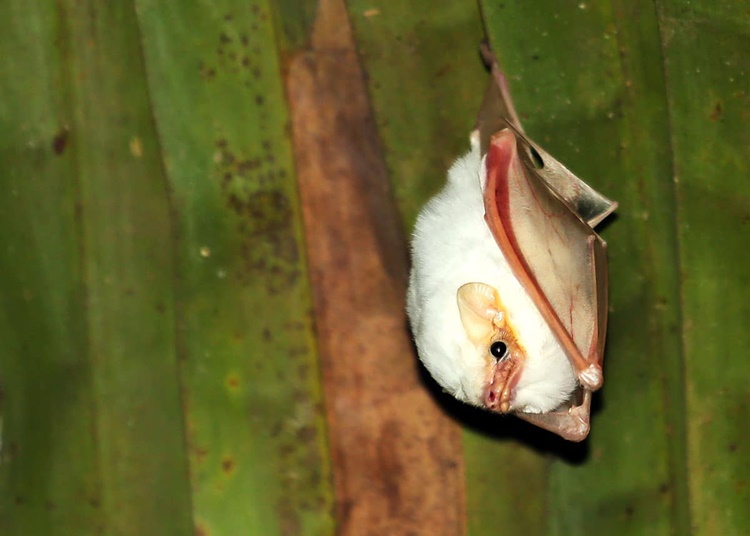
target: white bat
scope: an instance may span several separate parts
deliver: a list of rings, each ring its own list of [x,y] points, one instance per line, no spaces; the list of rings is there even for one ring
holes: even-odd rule
[[[476,129],[470,136],[471,150],[452,165],[445,188],[426,204],[417,220],[412,243],[412,264],[406,306],[421,361],[440,385],[459,400],[502,413],[511,413],[574,442],[588,436],[591,393],[601,386],[607,307],[606,245],[592,228],[615,210],[616,204],[593,190],[523,134],[505,80],[491,52],[485,47],[483,52],[494,73],[480,111]]]

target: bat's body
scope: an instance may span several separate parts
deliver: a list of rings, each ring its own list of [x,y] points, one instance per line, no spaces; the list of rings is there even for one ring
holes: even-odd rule
[[[478,140],[474,137],[472,150],[457,161],[449,171],[447,185],[422,210],[416,224],[413,243],[413,265],[407,302],[407,310],[412,322],[412,328],[421,358],[426,367],[443,388],[462,401],[482,407],[486,388],[492,380],[495,361],[485,349],[477,348],[469,339],[461,321],[456,295],[457,290],[467,282],[479,281],[496,288],[508,312],[508,322],[515,327],[519,343],[526,351],[528,357],[517,385],[511,395],[509,410],[533,413],[547,412],[555,409],[569,399],[577,384],[575,373],[562,349],[528,294],[517,280],[484,219],[483,184],[486,174],[480,155]]]
[[[502,413],[511,413],[570,440],[579,441],[588,436],[591,393],[603,385],[602,364],[606,325],[607,295],[606,245],[592,229],[616,208],[616,204],[600,195],[524,135],[504,78],[488,48],[484,53],[494,74],[480,110],[469,153],[453,164],[445,188],[424,207],[417,221],[413,242],[413,264],[408,291],[407,310],[421,360],[441,386],[460,400]]]

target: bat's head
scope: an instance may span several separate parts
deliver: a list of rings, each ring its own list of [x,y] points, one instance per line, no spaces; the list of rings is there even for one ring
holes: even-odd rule
[[[467,351],[473,354],[467,359],[473,359],[482,364],[482,373],[471,388],[474,392],[474,400],[488,409],[502,413],[517,411],[536,413],[549,411],[556,408],[569,397],[576,384],[575,377],[568,361],[559,345],[544,324],[524,314],[514,314],[512,293],[505,304],[495,288],[485,283],[473,282],[462,285],[457,292],[457,304],[461,322],[469,343]]]

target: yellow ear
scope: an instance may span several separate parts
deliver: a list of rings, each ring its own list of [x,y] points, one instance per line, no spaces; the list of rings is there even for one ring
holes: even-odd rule
[[[470,341],[476,345],[486,343],[498,326],[498,322],[502,321],[499,314],[499,299],[496,289],[484,283],[473,282],[465,284],[457,290],[457,302],[462,323]]]

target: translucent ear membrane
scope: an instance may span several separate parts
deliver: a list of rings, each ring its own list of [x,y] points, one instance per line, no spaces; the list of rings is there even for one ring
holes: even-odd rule
[[[457,302],[462,324],[470,341],[476,345],[485,344],[495,331],[504,324],[505,314],[500,308],[500,301],[496,289],[484,283],[474,282],[462,285],[457,292]]]

